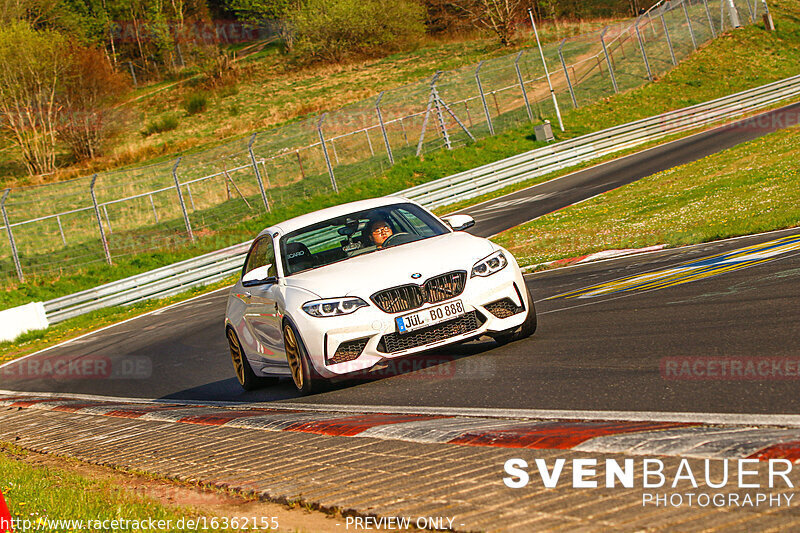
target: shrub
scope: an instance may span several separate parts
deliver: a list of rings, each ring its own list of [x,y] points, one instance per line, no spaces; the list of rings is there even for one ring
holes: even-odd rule
[[[168,115],[148,123],[141,133],[145,137],[158,133],[160,133],[176,129],[179,123],[178,118],[173,115]]]
[[[381,55],[394,51],[404,44],[419,38],[424,34],[425,9],[414,0],[397,0],[390,2],[379,0],[308,0],[291,14],[295,30],[295,52],[299,59],[338,62],[352,56]]]
[[[189,116],[205,111],[208,104],[208,95],[204,92],[196,92],[190,94],[184,99],[183,106]]]

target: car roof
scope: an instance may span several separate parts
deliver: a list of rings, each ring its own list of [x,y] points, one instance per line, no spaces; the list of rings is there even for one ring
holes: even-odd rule
[[[411,200],[397,196],[387,196],[376,198],[351,202],[327,208],[286,220],[263,230],[259,235],[271,234],[277,231],[283,234],[289,233],[308,226],[315,223],[351,213],[384,206],[405,203],[416,203]]]

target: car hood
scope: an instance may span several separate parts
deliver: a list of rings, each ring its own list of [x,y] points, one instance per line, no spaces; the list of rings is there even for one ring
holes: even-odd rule
[[[420,284],[432,276],[456,270],[470,271],[474,263],[499,249],[488,240],[462,232],[454,232],[363,255],[285,278],[286,285],[311,291],[325,298],[356,295],[366,299],[375,292],[390,287],[414,283]],[[421,274],[418,279],[412,279],[411,274]]]

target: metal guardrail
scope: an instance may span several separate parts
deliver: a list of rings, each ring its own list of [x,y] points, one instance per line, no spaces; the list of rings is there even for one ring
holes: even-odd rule
[[[800,94],[800,75],[704,103],[614,127],[534,150],[499,161],[395,193],[416,201],[429,208],[435,208],[478,196],[526,180],[585,162],[641,144],[762,108]],[[49,323],[55,323],[101,308],[118,305],[126,305],[148,299],[170,296],[192,287],[212,283],[225,278],[240,269],[251,240],[185,261],[50,301],[44,303]]]
[[[614,127],[534,150],[396,193],[414,200],[430,208],[435,208],[472,198],[503,188],[509,185],[543,175],[651,141],[759,109],[800,94],[800,75],[760,87],[700,104]]]
[[[214,283],[236,272],[241,269],[250,242],[246,242],[194,258],[90,289],[48,301],[44,305],[48,320],[52,324],[95,310],[116,305],[128,305],[148,299],[168,297],[192,287]]]

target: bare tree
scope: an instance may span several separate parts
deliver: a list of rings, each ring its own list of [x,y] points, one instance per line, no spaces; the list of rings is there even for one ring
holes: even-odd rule
[[[521,10],[522,0],[450,0],[449,4],[468,14],[476,26],[488,29],[498,37],[503,46],[510,45],[514,32],[514,22]]]
[[[0,29],[0,126],[20,148],[27,170],[32,174],[52,171],[55,167],[56,130],[60,108],[57,101],[57,90],[65,68],[64,56],[66,41],[59,33],[50,31],[35,31],[25,22],[14,22]]]

